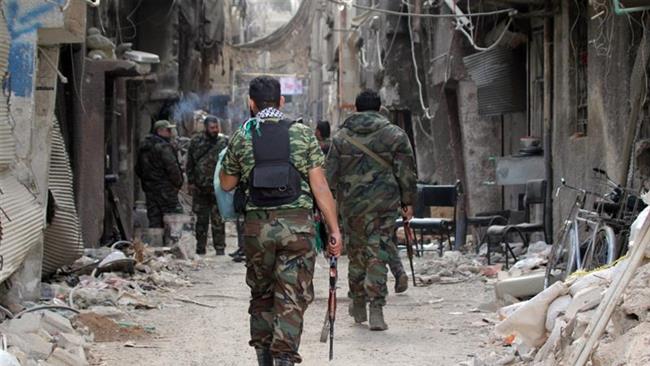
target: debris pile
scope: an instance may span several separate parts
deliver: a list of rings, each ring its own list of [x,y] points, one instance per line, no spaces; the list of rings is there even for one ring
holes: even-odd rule
[[[175,289],[193,284],[187,279],[190,271],[194,271],[206,263],[201,260],[188,260],[194,257],[192,243],[181,236],[175,248],[163,247],[150,248],[140,242],[117,242],[110,248],[88,249],[83,257],[70,266],[61,268],[51,283],[42,283],[41,303],[28,303],[13,310],[18,314],[14,317],[10,310],[3,311],[9,319],[0,325],[0,335],[6,337],[7,351],[0,350],[0,365],[60,365],[81,366],[89,364],[84,349],[87,342],[131,342],[148,338],[154,330],[126,321],[130,311],[161,308],[162,304],[156,302],[149,292],[158,291],[169,294],[173,301],[187,301],[186,299],[173,297]],[[72,315],[69,319],[61,314]]]
[[[584,344],[584,339],[591,334],[586,333],[589,325],[597,316],[597,308],[605,297],[613,281],[625,271],[629,258],[612,267],[579,277],[570,278],[567,282],[557,282],[529,300],[501,308],[497,313],[501,322],[496,325],[494,342],[506,347],[489,356],[485,361],[474,360],[474,365],[487,364],[527,364],[544,366],[568,364],[577,347]],[[637,269],[629,285],[625,288],[622,298],[616,305],[613,313],[591,356],[591,364],[595,366],[616,365],[646,365],[650,359],[650,351],[646,346],[650,340],[650,287],[650,262],[646,258],[644,264]]]
[[[501,265],[486,266],[484,258],[474,255],[470,255],[455,251],[446,251],[441,258],[437,253],[428,254],[427,252],[420,258],[416,262],[416,279],[418,285],[447,284],[451,284],[463,282],[484,277],[492,277],[501,269]]]
[[[88,365],[85,349],[88,340],[84,337],[79,335],[72,326],[70,320],[57,312],[51,311],[35,312],[21,314],[15,318],[0,324],[0,332],[3,336],[3,342],[7,344],[8,348],[0,352],[0,360],[2,365],[16,366],[21,365],[48,365],[79,366]]]

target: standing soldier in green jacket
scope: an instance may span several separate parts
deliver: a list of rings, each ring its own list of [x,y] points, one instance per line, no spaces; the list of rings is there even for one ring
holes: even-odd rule
[[[141,181],[141,185],[146,197],[147,213],[150,228],[164,228],[163,215],[171,213],[181,213],[182,209],[178,199],[178,193],[183,183],[183,176],[176,148],[171,144],[171,140],[175,126],[165,120],[158,120],[153,127],[153,133],[147,136],[140,144],[136,166],[136,173]]]
[[[358,324],[368,320],[366,304],[370,305],[370,315],[369,326],[371,330],[384,330],[388,328],[383,317],[383,307],[386,303],[387,289],[387,266],[391,258],[391,249],[396,245],[395,222],[401,214],[408,220],[412,217],[412,208],[417,192],[416,184],[417,180],[413,151],[406,133],[379,113],[382,101],[376,92],[368,90],[358,94],[355,105],[358,112],[348,118],[333,138],[326,165],[326,170],[329,183],[334,190],[340,208],[344,231],[348,237],[349,272],[348,276],[351,302],[350,313]]]
[[[212,232],[212,241],[217,255],[225,255],[225,226],[219,214],[214,193],[213,177],[220,152],[228,146],[228,138],[220,133],[220,126],[218,118],[212,115],[204,117],[204,131],[191,139],[188,151],[186,170],[190,192],[193,198],[193,211],[196,216],[195,234],[197,242],[197,254],[202,255],[206,254],[208,228],[211,224]]]
[[[220,178],[222,188],[228,192],[239,185],[245,196],[244,248],[246,256],[246,281],[251,290],[251,298],[249,310],[251,339],[249,344],[255,348],[260,366],[291,366],[302,361],[298,352],[304,323],[304,313],[314,297],[313,280],[317,252],[312,208],[316,202],[325,219],[330,236],[328,250],[331,255],[340,256],[342,245],[335,204],[323,170],[324,159],[315,136],[308,126],[287,119],[280,110],[284,102],[279,81],[270,77],[259,77],[252,80],[249,87],[249,107],[253,117],[234,133],[224,159]]]

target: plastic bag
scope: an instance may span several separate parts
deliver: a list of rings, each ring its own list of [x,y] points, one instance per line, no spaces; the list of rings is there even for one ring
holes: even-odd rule
[[[236,220],[238,215],[235,213],[234,204],[234,190],[230,192],[226,192],[221,188],[219,175],[222,167],[222,162],[227,150],[227,148],[219,152],[219,157],[217,165],[214,173],[214,177],[213,181],[214,185],[214,190],[219,211],[221,218],[226,221],[232,221]]]

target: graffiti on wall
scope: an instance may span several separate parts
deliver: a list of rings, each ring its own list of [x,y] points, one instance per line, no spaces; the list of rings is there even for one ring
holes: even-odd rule
[[[36,51],[36,32],[42,25],[42,20],[50,13],[65,5],[66,0],[52,0],[38,5],[33,2],[22,0],[4,0],[4,13],[11,42],[9,57],[9,79],[8,88],[13,95],[20,97],[30,97],[32,93]]]

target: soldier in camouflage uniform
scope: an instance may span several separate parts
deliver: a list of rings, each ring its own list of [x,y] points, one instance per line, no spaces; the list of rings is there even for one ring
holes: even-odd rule
[[[416,176],[413,151],[406,133],[379,113],[381,102],[379,96],[374,91],[364,91],[356,99],[357,113],[348,118],[333,138],[326,165],[328,181],[333,188],[340,208],[344,231],[348,236],[347,247],[349,259],[349,296],[353,301],[349,310],[357,323],[367,321],[366,303],[370,303],[370,320],[369,325],[371,330],[386,330],[387,326],[384,321],[382,309],[386,302],[387,290],[387,265],[391,256],[391,246],[395,246],[394,224],[401,214],[409,220],[412,215],[412,207],[416,194]]]
[[[211,225],[213,245],[217,255],[225,255],[225,226],[219,214],[214,191],[213,178],[219,154],[228,144],[227,136],[220,134],[220,128],[218,118],[209,114],[204,120],[204,131],[192,138],[188,151],[186,170],[188,182],[193,199],[193,211],[196,216],[195,232],[197,243],[197,254],[202,255],[206,253],[206,248],[208,232],[208,226]]]
[[[147,213],[150,228],[164,228],[163,218],[164,214],[173,213],[182,213],[178,198],[178,192],[183,183],[183,177],[176,149],[170,142],[172,135],[172,129],[176,127],[166,120],[161,120],[154,123],[153,133],[147,136],[140,144],[136,166],[136,173],[141,180],[141,185],[146,197]]]
[[[335,205],[323,171],[324,159],[317,142],[310,128],[300,123],[293,123],[288,128],[290,160],[302,177],[300,183],[302,192],[295,201],[275,207],[257,207],[249,200],[246,207],[244,229],[244,246],[247,270],[246,279],[252,295],[249,308],[251,340],[249,344],[255,348],[260,366],[287,366],[302,362],[298,352],[303,326],[303,316],[308,305],[314,299],[313,280],[316,255],[314,222],[312,221],[313,195],[325,218],[330,234],[329,254],[339,256],[342,246]],[[253,118],[233,134],[220,175],[222,188],[227,191],[234,189],[241,180],[249,198],[251,189],[249,180],[256,163],[253,153],[253,134],[259,134],[257,139],[264,139],[264,134],[259,132],[262,124],[279,124],[285,118],[278,109],[284,102],[278,81],[269,77],[259,77],[251,81],[249,104]]]

